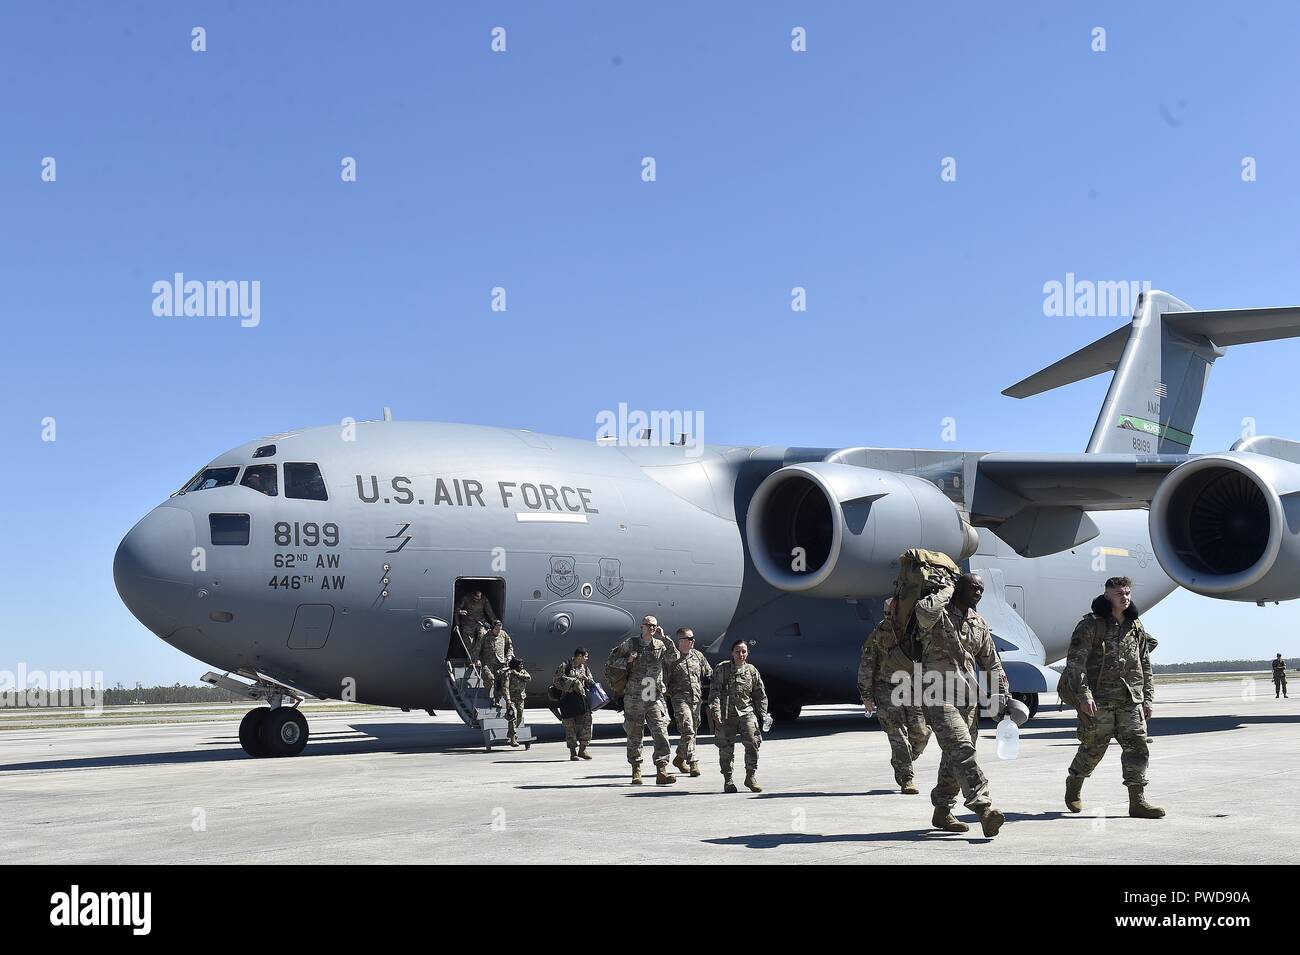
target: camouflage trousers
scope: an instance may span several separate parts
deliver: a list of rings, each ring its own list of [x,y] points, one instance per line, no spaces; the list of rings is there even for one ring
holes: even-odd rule
[[[1146,725],[1141,704],[1131,703],[1103,703],[1098,705],[1098,712],[1091,718],[1079,711],[1077,734],[1080,744],[1068,771],[1070,776],[1087,778],[1104,756],[1113,737],[1120,743],[1123,784],[1132,787],[1144,787],[1147,783],[1147,770],[1149,759]]]
[[[1287,682],[1285,672],[1274,675],[1273,680],[1275,687],[1275,698],[1280,694],[1284,696],[1287,695]]]
[[[508,731],[511,738],[515,738],[518,727],[524,725],[525,717],[525,701],[523,693],[516,693],[507,702]]]
[[[498,685],[498,679],[497,674],[503,664],[489,659],[479,658],[477,662],[483,688],[488,698],[493,700],[497,699]]]
[[[679,742],[676,752],[678,757],[689,763],[696,761],[696,745],[701,715],[700,702],[693,702],[688,698],[677,698],[672,700],[672,712],[678,728]]]
[[[668,738],[668,714],[666,705],[661,699],[647,703],[634,697],[625,699],[624,726],[627,739],[627,760],[632,767],[640,766],[642,759],[642,743],[644,731],[648,723],[654,743],[653,760],[658,769],[666,768],[671,750]]]
[[[580,746],[584,747],[590,742],[592,735],[592,713],[588,711],[574,717],[563,719],[567,746],[572,750]]]
[[[745,751],[744,758],[746,773],[754,773],[757,769],[761,736],[756,716],[750,715],[733,717],[730,721],[716,721],[714,727],[715,741],[718,747],[720,767],[723,776],[730,778],[733,772],[734,750],[737,737],[742,743]]]
[[[912,780],[914,776],[913,763],[923,752],[931,736],[931,731],[926,721],[923,709],[919,706],[895,706],[889,698],[889,690],[875,694],[876,711],[881,728],[885,732],[891,751],[891,763],[896,781],[900,786]]]
[[[976,742],[978,738],[978,705],[957,706],[946,704],[924,707],[924,715],[942,751],[937,781],[931,795],[932,805],[938,808],[950,808],[955,805],[958,791],[963,795],[965,806],[978,814],[991,805],[988,782],[976,760]]]

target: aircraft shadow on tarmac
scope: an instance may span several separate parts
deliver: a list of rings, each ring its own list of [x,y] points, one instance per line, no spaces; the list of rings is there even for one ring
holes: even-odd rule
[[[776,848],[789,845],[816,845],[838,843],[909,842],[973,842],[984,843],[993,841],[983,836],[971,816],[971,832],[965,834],[945,832],[931,828],[889,832],[849,833],[831,835],[807,833],[766,833],[713,838],[701,840],[708,844],[761,849]],[[1073,815],[1067,812],[1053,811],[1040,813],[1026,813],[1006,812],[1007,823],[1056,820],[1063,818],[1075,818],[1089,821],[1095,817]],[[823,795],[818,793],[789,793],[790,796]],[[955,814],[960,818],[963,814],[959,807]],[[927,812],[929,807],[922,804],[921,809]]]
[[[481,733],[464,726],[441,723],[357,723],[350,724],[351,729],[313,733],[305,751],[296,758],[394,752],[415,754],[430,753],[470,757],[484,757]],[[221,728],[218,734],[190,748],[177,751],[63,758],[0,764],[0,772],[40,771],[215,762],[247,759],[232,729]],[[1242,729],[1250,725],[1300,724],[1299,714],[1219,715],[1153,718],[1150,727],[1154,738]],[[767,739],[809,739],[863,730],[878,733],[878,722],[865,719],[858,709],[809,715],[792,724],[777,725]],[[1041,740],[1076,740],[1074,715],[1038,716],[1026,728],[1024,740],[1029,744]],[[593,746],[621,757],[623,738],[622,724],[610,722],[593,726]],[[539,744],[564,742],[563,727],[544,723],[531,727]],[[712,749],[712,735],[701,735],[700,745]],[[498,744],[495,755],[512,752]],[[980,734],[987,739],[990,730]]]
[[[1232,714],[1179,717],[1154,716],[1148,723],[1148,728],[1153,738],[1220,732],[1239,729],[1252,725],[1269,725],[1300,724],[1300,713],[1294,714]],[[1072,716],[1066,718],[1034,719],[1028,726],[1023,737],[1025,741],[1064,739],[1076,742],[1076,719]]]

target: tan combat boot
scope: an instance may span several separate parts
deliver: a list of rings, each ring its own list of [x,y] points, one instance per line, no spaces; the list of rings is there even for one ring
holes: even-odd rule
[[[1084,777],[1071,775],[1067,775],[1065,798],[1065,805],[1072,813],[1078,813],[1082,811],[1081,793]]]
[[[516,748],[520,745],[516,736],[511,735],[508,741],[511,748]]]
[[[936,807],[932,817],[932,824],[935,828],[950,832],[961,833],[969,831],[969,825],[956,819],[952,814],[950,808],[944,807]]]
[[[586,744],[581,744],[576,755],[579,759],[588,760],[592,758],[588,753]]]
[[[642,785],[642,774],[640,764],[633,767],[631,785]]]
[[[985,837],[991,838],[997,835],[1005,821],[1005,817],[1002,812],[990,806],[979,815],[982,830]]]
[[[739,792],[733,781],[731,775],[724,776],[724,793],[733,794]]]
[[[901,784],[900,790],[902,794],[918,794],[920,790],[916,786],[913,780],[910,779]]]
[[[678,754],[673,761],[673,766],[677,768],[681,773],[685,774],[689,773],[689,768],[682,756]]]
[[[691,761],[689,771],[689,777],[696,778],[701,775],[701,772],[698,761]]]
[[[753,792],[761,792],[762,788],[757,780],[754,772],[747,772],[745,777],[744,784],[747,788]]]
[[[1135,818],[1156,819],[1165,817],[1165,809],[1150,805],[1144,798],[1144,787],[1134,786],[1129,788],[1129,816]]]
[[[676,782],[676,776],[667,772],[666,766],[657,768],[656,785],[669,785]]]

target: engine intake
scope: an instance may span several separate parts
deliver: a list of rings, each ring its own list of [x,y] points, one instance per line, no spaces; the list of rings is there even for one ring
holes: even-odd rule
[[[1154,552],[1165,572],[1178,584],[1201,595],[1256,601],[1292,599],[1300,596],[1300,465],[1251,452],[1227,452],[1197,458],[1178,467],[1162,482],[1152,500],[1149,523]]]
[[[748,544],[753,564],[766,582],[781,590],[821,597],[845,598],[879,596],[891,588],[901,552],[916,546],[943,552],[959,562],[974,553],[979,539],[951,502],[932,483],[909,475],[823,462],[785,466],[771,474],[757,487],[746,516]]]

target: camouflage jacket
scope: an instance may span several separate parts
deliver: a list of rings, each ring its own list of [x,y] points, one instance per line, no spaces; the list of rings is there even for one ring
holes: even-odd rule
[[[894,674],[901,671],[911,680],[916,661],[909,657],[899,642],[893,623],[886,618],[879,623],[863,645],[860,658],[857,682],[861,699],[865,702],[873,698],[877,691],[889,692],[895,685],[893,678]]]
[[[1271,663],[1271,668],[1274,679],[1284,678],[1286,673],[1286,661],[1276,658]]]
[[[503,694],[511,698],[522,698],[526,693],[526,688],[531,676],[524,668],[516,670],[506,666],[499,675]]]
[[[761,725],[767,714],[767,696],[761,676],[756,668],[747,662],[738,666],[731,659],[720,664],[714,671],[711,686],[709,710],[714,723],[728,722],[739,717],[754,715]]]
[[[468,621],[480,620],[488,627],[496,618],[494,611],[486,595],[476,601],[472,594],[465,594],[458,606],[458,611],[466,611]],[[460,618],[458,612],[457,621],[467,618]]]
[[[661,698],[666,694],[665,674],[678,659],[680,655],[674,644],[666,639],[654,638],[649,644],[643,643],[639,634],[622,642],[611,654],[611,660],[621,659],[625,661],[634,652],[636,657],[629,666],[625,695],[627,699],[635,695],[648,702]],[[655,696],[647,696],[646,689],[653,685]]]
[[[955,675],[973,690],[978,690],[977,668],[987,675],[988,692],[1006,695],[1009,691],[1009,683],[992,638],[991,630],[986,620],[973,609],[963,615],[951,602],[955,586],[950,584],[917,602],[915,612],[916,621],[924,639],[923,662],[924,677],[927,681],[937,679],[930,674]],[[965,701],[947,699],[950,679],[943,679],[940,684],[945,687],[944,702],[977,703],[979,698],[967,697]]]
[[[574,666],[571,660],[560,665],[556,670],[553,685],[562,693],[570,692],[585,693],[587,688],[587,683],[594,680],[588,665]]]
[[[1099,704],[1134,703],[1151,704],[1154,699],[1154,681],[1150,661],[1150,643],[1135,606],[1130,606],[1122,623],[1115,621],[1107,601],[1102,595],[1094,601],[1091,612],[1082,618],[1074,630],[1068,652],[1065,679],[1080,702],[1091,700]]]
[[[702,701],[702,680],[713,675],[713,669],[704,654],[696,649],[692,649],[685,657],[681,656],[669,666],[668,682],[669,699],[689,702],[693,705]]]
[[[496,667],[505,666],[514,655],[513,643],[504,628],[494,637],[490,630],[484,632],[480,640],[476,642],[473,652],[476,658],[491,666]]]

